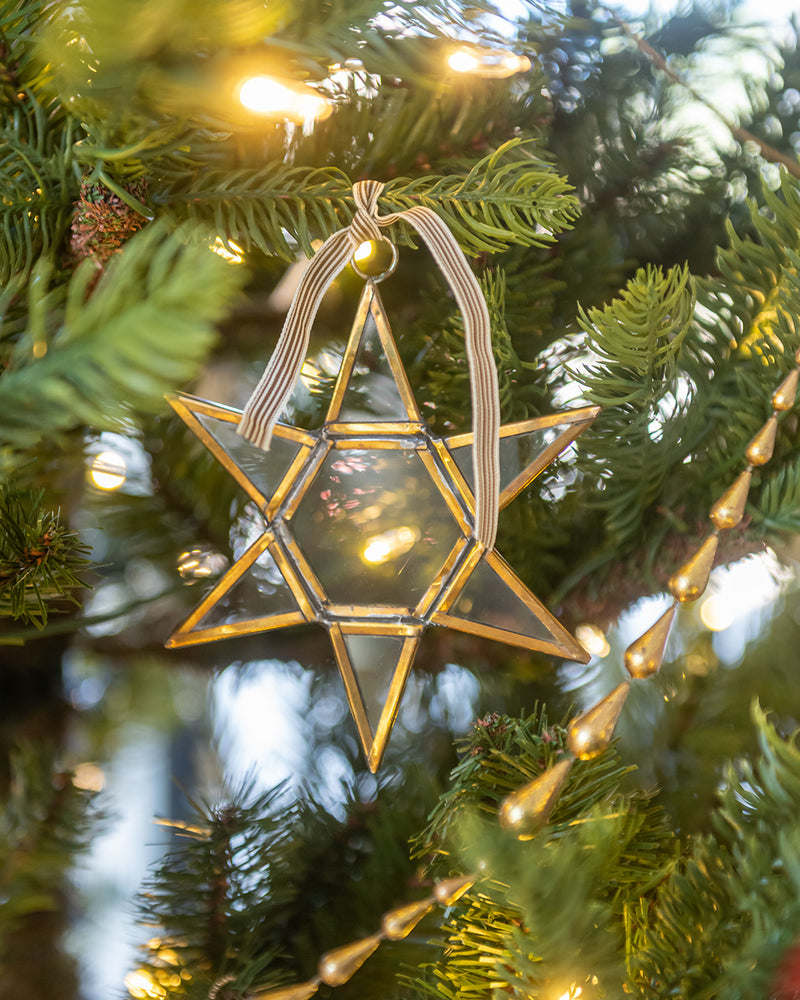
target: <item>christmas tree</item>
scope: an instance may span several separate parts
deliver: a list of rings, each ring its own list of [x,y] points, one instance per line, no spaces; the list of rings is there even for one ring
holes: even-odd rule
[[[0,361],[0,683],[3,711],[0,997],[308,1000],[311,996],[405,998],[793,997],[800,995],[800,776],[795,537],[800,529],[800,460],[795,400],[800,364],[798,34],[746,23],[736,5],[722,2],[637,19],[598,4],[497,6],[481,2],[310,3],[9,0],[0,6]],[[375,215],[400,217],[379,232],[397,246],[397,266],[368,315],[381,338],[347,349],[370,258],[329,278],[296,386],[269,452],[242,443],[234,429],[280,339],[292,297],[337,232],[374,225],[360,213],[364,180],[380,182]],[[501,448],[497,552],[481,533],[485,483],[457,453],[477,436],[473,326],[411,221],[426,208],[450,228],[487,303],[501,424],[525,426],[531,454]],[[400,521],[375,536],[362,494],[382,489],[377,481],[321,498],[346,519],[361,560],[385,566],[387,594],[405,569],[413,602],[372,631],[331,604],[391,604],[381,595],[332,591],[359,561],[334,538],[323,545],[302,491],[320,475],[357,474],[338,415],[349,392],[387,485],[381,503]],[[373,445],[384,398],[375,387],[400,393],[406,448]],[[375,648],[405,666],[393,684]],[[375,721],[388,687],[400,706]],[[304,473],[322,443],[339,451]],[[415,460],[388,482],[396,453]],[[366,381],[336,383],[343,365]],[[469,590],[480,571],[498,587]],[[368,756],[376,724],[387,744]]]

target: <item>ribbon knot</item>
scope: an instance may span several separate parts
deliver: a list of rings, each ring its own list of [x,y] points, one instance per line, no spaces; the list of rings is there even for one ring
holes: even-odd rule
[[[356,210],[353,220],[349,228],[351,243],[356,248],[364,242],[382,239],[380,231],[380,221],[376,213],[378,198],[384,187],[383,183],[368,180],[354,183],[353,193]]]
[[[351,225],[331,235],[314,255],[299,284],[272,357],[245,408],[236,432],[264,450],[269,448],[273,429],[294,388],[306,356],[311,327],[323,297],[333,279],[348,265],[353,249],[364,242],[383,239],[380,230],[398,220],[408,221],[423,239],[445,275],[464,318],[464,335],[469,366],[473,422],[473,460],[475,491],[475,538],[488,549],[494,546],[499,508],[499,392],[492,350],[489,315],[481,289],[457,241],[444,222],[430,209],[420,206],[383,216],[377,215],[377,200],[385,185],[369,180],[354,184],[355,214]]]

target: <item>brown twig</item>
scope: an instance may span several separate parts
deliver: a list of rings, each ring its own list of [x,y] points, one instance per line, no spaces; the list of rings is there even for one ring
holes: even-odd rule
[[[695,99],[711,111],[728,129],[736,141],[742,144],[749,142],[756,144],[762,156],[770,162],[781,164],[795,177],[800,179],[800,163],[786,155],[729,119],[715,106],[706,99],[673,70],[669,66],[665,58],[646,41],[634,32],[632,28],[611,8],[603,7],[623,33],[634,42],[639,50],[651,64],[661,71],[673,82],[684,88]]]

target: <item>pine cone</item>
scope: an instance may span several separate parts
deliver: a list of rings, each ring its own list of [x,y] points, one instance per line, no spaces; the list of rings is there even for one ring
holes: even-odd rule
[[[101,183],[84,181],[81,186],[80,199],[76,207],[71,226],[70,248],[74,257],[80,261],[90,256],[102,266],[115,254],[119,252],[126,241],[145,224],[145,219]],[[124,186],[126,190],[140,201],[146,196],[146,181],[138,180]]]

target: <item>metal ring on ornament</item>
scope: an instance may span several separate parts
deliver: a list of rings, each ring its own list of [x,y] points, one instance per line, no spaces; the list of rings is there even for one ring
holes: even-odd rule
[[[389,246],[391,253],[391,258],[387,266],[374,274],[367,273],[360,267],[355,255],[358,251],[357,249],[351,258],[351,266],[357,275],[366,281],[378,283],[383,281],[394,273],[397,265],[399,255],[396,247],[389,239],[381,238],[380,240],[368,241],[371,250],[370,254],[363,263],[374,261],[377,265],[377,248],[382,245]]]

